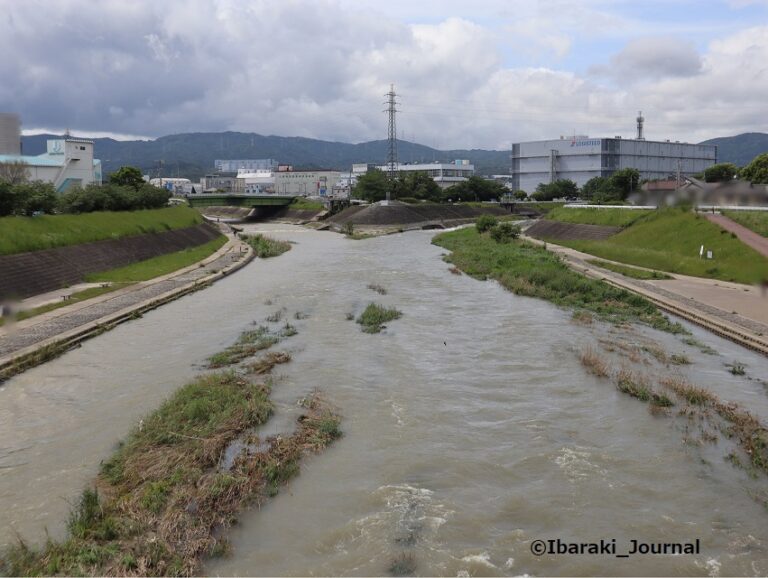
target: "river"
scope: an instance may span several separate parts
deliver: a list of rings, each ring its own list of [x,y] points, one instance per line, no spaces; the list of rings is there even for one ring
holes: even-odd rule
[[[322,454],[303,461],[301,475],[259,510],[246,511],[230,533],[233,554],[208,563],[204,572],[221,575],[382,575],[398,566],[422,575],[748,575],[768,573],[768,511],[754,496],[765,489],[765,477],[753,479],[724,460],[728,444],[685,444],[680,419],[652,416],[646,406],[583,370],[579,350],[602,339],[650,339],[691,359],[690,365],[672,369],[725,399],[740,402],[765,420],[768,416],[768,392],[759,380],[730,375],[724,363],[743,362],[750,376],[768,376],[768,360],[692,326],[694,336],[720,353],[707,356],[676,337],[645,328],[616,329],[600,323],[584,326],[571,322],[571,313],[540,300],[515,296],[496,284],[450,274],[441,248],[431,245],[432,230],[357,241],[290,225],[247,225],[295,243],[292,250],[275,259],[258,260],[207,289],[177,300],[100,336],[57,359],[11,379],[0,390],[0,543],[9,543],[17,533],[33,543],[63,535],[68,508],[131,427],[194,374],[207,356],[231,344],[242,330],[282,308],[299,333],[276,347],[292,352],[294,361],[277,369],[273,395],[278,411],[264,431],[286,431],[296,414],[296,400],[317,387],[342,412],[344,437]],[[559,539],[570,543],[617,539],[619,553],[628,549],[632,539],[649,542],[700,542],[700,554],[676,556],[532,555],[531,541]],[[359,312],[371,301],[398,307],[404,314],[379,335],[367,335],[345,315]],[[387,288],[386,296],[367,289],[370,282]]]

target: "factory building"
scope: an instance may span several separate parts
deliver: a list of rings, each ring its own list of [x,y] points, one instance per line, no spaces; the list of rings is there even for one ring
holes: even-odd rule
[[[474,175],[474,165],[470,164],[469,160],[456,160],[451,163],[401,163],[397,164],[396,169],[397,176],[404,176],[410,173],[425,173],[432,178],[440,187],[444,189],[463,181]],[[383,165],[376,168],[386,173],[390,170],[387,165]],[[353,164],[353,172],[356,165]]]
[[[26,156],[15,154],[0,154],[0,163],[22,162],[26,165],[28,180],[33,181],[37,180],[52,183],[57,192],[64,192],[74,186],[85,186],[92,183],[101,184],[102,180],[102,170],[100,160],[94,158],[94,141],[69,137],[64,138],[47,140],[47,152],[37,156]]]
[[[274,192],[279,195],[316,196],[329,196],[338,182],[340,177],[340,172],[335,170],[308,170],[304,171],[284,170],[278,170],[274,175]]]
[[[635,139],[624,139],[619,136],[612,138],[590,138],[586,136],[561,137],[557,140],[551,140],[517,143],[512,145],[511,189],[532,193],[541,182],[547,184],[560,179],[570,179],[581,187],[593,177],[609,177],[617,170],[629,168],[637,169],[642,180],[666,179],[674,174],[678,179],[700,173],[717,162],[717,146],[711,145],[693,144],[667,141],[647,141],[644,137],[644,117],[640,111],[636,119],[637,131]]]
[[[609,177],[618,169],[633,168],[639,170],[641,179],[662,179],[679,173],[681,177],[696,175],[717,162],[717,146],[708,145],[615,138],[590,138],[585,135],[568,138],[512,144],[511,188],[532,193],[540,183],[550,183],[560,179],[570,179],[580,187],[594,177]]]

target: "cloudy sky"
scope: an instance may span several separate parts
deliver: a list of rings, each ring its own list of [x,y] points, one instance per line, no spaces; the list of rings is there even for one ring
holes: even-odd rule
[[[753,131],[768,132],[768,0],[289,0],[0,0],[0,110],[20,113],[25,133],[70,129],[74,134],[156,136],[185,132],[230,130],[355,142],[386,138],[384,95],[392,82],[399,96],[398,136],[439,148],[508,148],[512,142],[577,134],[632,137],[637,110],[644,112],[647,138],[692,141]]]

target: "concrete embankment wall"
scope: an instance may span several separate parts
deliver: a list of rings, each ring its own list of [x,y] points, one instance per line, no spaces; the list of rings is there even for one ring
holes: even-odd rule
[[[541,220],[526,230],[526,235],[539,239],[585,240],[604,240],[616,234],[622,230],[620,227],[567,223],[549,220]]]
[[[158,233],[139,235],[78,245],[31,252],[0,256],[0,299],[11,298],[21,299],[82,282],[88,274],[113,269],[162,255],[202,245],[220,236],[220,231],[207,223],[191,227]]]
[[[350,223],[363,226],[368,225],[407,225],[440,221],[441,222],[448,222],[474,219],[483,214],[502,215],[508,215],[510,211],[497,206],[479,207],[464,205],[408,205],[404,204],[380,205],[379,204],[360,207],[351,207],[329,218],[329,222],[339,225]]]

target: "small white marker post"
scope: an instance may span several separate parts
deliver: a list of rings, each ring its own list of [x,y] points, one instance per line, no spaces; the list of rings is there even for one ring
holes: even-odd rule
[[[704,257],[703,256],[704,250],[704,246],[702,243],[700,250],[700,258]]]

